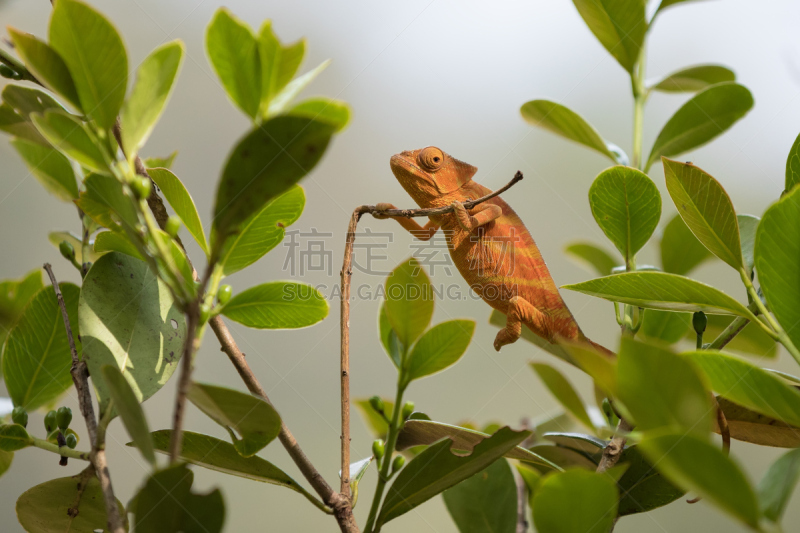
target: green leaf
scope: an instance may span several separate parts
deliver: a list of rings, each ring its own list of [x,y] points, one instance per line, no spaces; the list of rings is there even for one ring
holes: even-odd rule
[[[118,252],[112,252],[104,255],[94,263],[85,278],[79,306],[80,328],[84,345],[84,356],[98,394],[101,413],[105,410],[110,398],[106,383],[101,377],[101,368],[106,365],[113,365],[120,369],[127,379],[138,401],[143,402],[160,389],[168,380],[176,368],[182,354],[186,333],[185,316],[175,304],[167,286],[155,276],[146,263]]]
[[[575,364],[568,352],[559,344],[554,344],[533,333],[529,328],[523,326],[522,331],[521,338],[535,345],[541,349],[561,359],[573,364]],[[501,328],[506,327],[506,316],[498,310],[493,310],[490,316],[489,323],[494,326]]]
[[[705,373],[713,389],[722,396],[740,405],[772,418],[778,419],[791,425],[800,426],[800,391],[786,384],[783,379],[751,363],[733,356],[710,350],[688,352],[682,355],[696,365]]]
[[[2,360],[3,372],[6,386],[15,406],[22,406],[29,412],[52,402],[73,385],[70,370],[72,360],[65,325],[52,287],[43,287],[32,299],[7,337]],[[78,328],[78,303],[80,288],[70,283],[60,283],[60,287],[66,306],[77,349],[80,357],[83,330]]]
[[[496,461],[484,470],[442,493],[444,502],[460,533],[515,533],[517,522],[517,492],[515,478],[507,461],[501,459]]]
[[[298,220],[303,211],[305,204],[305,195],[302,187],[295,185],[269,203],[260,211],[254,214],[240,225],[236,232],[227,239],[221,252],[218,264],[222,266],[224,275],[229,275],[241,270],[255,262],[284,240],[286,228]]]
[[[641,324],[640,334],[649,339],[661,341],[668,344],[674,344],[686,336],[690,329],[692,316],[687,313],[679,313],[654,309],[648,309],[644,314],[642,325]]]
[[[82,242],[80,238],[68,231],[57,231],[48,233],[48,240],[57,250],[59,247],[61,242],[66,241],[74,247],[76,260],[79,264],[83,264],[82,246]],[[100,254],[95,254],[92,248],[93,244],[93,240],[89,240],[89,248],[88,261],[94,262],[98,258]]]
[[[15,111],[11,106],[3,102],[0,106],[0,130],[12,136],[32,142],[46,146],[50,146],[49,142],[39,133],[33,123]]]
[[[319,162],[335,130],[330,124],[301,117],[278,116],[266,121],[246,135],[236,146],[228,159],[217,191],[214,212],[214,228],[222,239],[233,230],[272,200],[286,191],[308,173]],[[222,243],[218,242],[213,248],[219,248]]]
[[[329,307],[323,295],[312,286],[302,283],[278,281],[265,283],[246,290],[234,296],[222,309],[222,314],[235,321],[250,327],[261,329],[293,329],[311,326],[322,320],[328,315]]]
[[[779,420],[768,417],[739,405],[720,396],[716,400],[728,423],[730,434],[733,439],[765,446],[792,448],[800,447],[800,427],[791,426]],[[719,429],[715,428],[715,432],[719,433]]]
[[[79,199],[75,201],[76,205],[98,225],[115,230],[122,231],[122,225],[126,225],[129,230],[135,231],[138,225],[138,217],[130,198],[125,192],[121,183],[115,177],[96,174],[91,174],[84,179],[85,191],[81,192]]]
[[[698,1],[696,0],[661,0],[658,8],[653,16],[653,20],[655,19],[656,15],[660,14],[663,10],[669,7],[687,2]],[[652,19],[651,22],[652,25]]]
[[[156,460],[152,440],[146,418],[137,398],[126,378],[116,366],[106,365],[101,368],[102,376],[113,404],[113,408],[119,415],[128,433],[143,456],[151,465],[156,465]]]
[[[594,380],[596,385],[611,395],[616,395],[617,387],[617,382],[616,359],[609,357],[595,349],[590,348],[585,344],[565,342],[563,345],[570,357],[573,364],[588,374]]]
[[[773,463],[765,474],[758,486],[759,503],[764,517],[773,522],[779,522],[784,512],[800,476],[800,449],[795,449],[783,455]]]
[[[455,455],[451,446],[455,447],[450,439],[446,438],[431,446],[419,454],[402,469],[389,488],[376,523],[377,528],[389,521],[409,511],[447,489],[483,470],[529,436],[531,432],[525,431],[517,432],[505,427],[490,437],[483,439],[470,450],[468,455]]]
[[[550,392],[559,402],[562,406],[587,428],[594,430],[594,426],[588,414],[580,397],[574,388],[566,378],[554,367],[544,363],[531,362],[530,365]]]
[[[0,451],[11,452],[30,446],[32,444],[32,440],[23,426],[16,424],[4,424],[0,426]]]
[[[433,288],[427,275],[417,260],[413,257],[399,264],[386,280],[386,299],[385,303],[388,320],[401,343],[406,347],[410,347],[428,327],[433,313],[434,305],[434,297]]]
[[[0,476],[6,473],[10,467],[13,461],[14,456],[14,452],[10,452],[0,451]]]
[[[691,362],[664,349],[627,338],[623,338],[618,359],[618,389],[619,397],[634,418],[637,428],[645,431],[660,428],[670,428],[706,438],[713,424],[713,412],[708,391],[698,371]]]
[[[355,404],[361,414],[365,424],[371,434],[377,438],[386,440],[388,432],[388,424],[386,419],[372,409],[368,398],[355,399]],[[392,414],[394,402],[386,398],[382,398],[384,405],[384,412],[387,417]]]
[[[169,156],[163,157],[152,157],[144,158],[144,164],[147,169],[154,168],[160,168],[171,169],[173,163],[178,154],[178,150],[172,152]]]
[[[222,473],[256,481],[282,486],[305,495],[305,491],[300,485],[283,471],[271,463],[257,456],[244,457],[238,453],[234,445],[211,436],[184,430],[182,440],[181,459],[189,463]],[[161,453],[168,454],[172,430],[159,430],[151,434],[156,451]]]
[[[99,480],[95,477],[90,477],[79,499],[78,496],[78,481],[76,476],[53,479],[33,487],[22,494],[16,502],[17,517],[24,530],[30,533],[50,533],[107,531],[108,522],[103,493]],[[75,506],[78,500],[77,515],[73,517],[67,512]],[[125,510],[120,501],[116,500],[121,516],[125,517]],[[124,528],[128,532],[127,523]]]
[[[302,39],[288,46],[283,46],[273,31],[271,21],[267,20],[261,27],[258,37],[258,53],[260,60],[260,86],[261,90],[260,99],[261,115],[267,116],[270,102],[292,79],[296,73],[301,63],[305,53],[305,40]]]
[[[44,86],[65,98],[75,109],[81,109],[81,102],[74,82],[66,63],[59,53],[45,42],[28,33],[21,32],[13,28],[9,28],[8,31],[16,51],[22,59],[27,67]]]
[[[457,450],[470,450],[490,436],[486,433],[471,429],[428,420],[407,420],[398,436],[396,448],[400,452],[416,446],[425,445],[431,445],[446,438],[452,441],[452,449]],[[559,469],[553,463],[523,447],[517,446],[510,449],[502,454],[509,459],[513,459],[553,469]]]
[[[42,276],[42,270],[37,268],[33,270],[18,280],[6,280],[0,281],[0,346],[1,348],[8,334],[21,315],[26,306],[43,287]]]
[[[159,188],[175,212],[179,216],[186,228],[205,253],[209,253],[208,244],[204,233],[203,226],[192,197],[179,178],[169,170],[162,168],[150,168],[148,173],[153,181]]]
[[[766,358],[774,358],[777,354],[777,342],[758,325],[749,322],[732,341],[725,346],[725,351],[733,351],[742,352]],[[704,339],[710,341],[720,335],[734,319],[730,316],[714,315],[707,315],[707,324]],[[697,337],[691,328],[687,333],[687,337],[693,340]]]
[[[52,109],[61,111],[65,111],[62,105],[47,93],[35,88],[9,84],[2,91],[2,100],[9,105],[18,113],[28,121],[31,113],[43,113],[48,110]]]
[[[274,440],[281,428],[281,418],[272,406],[261,398],[231,389],[208,384],[193,383],[188,391],[187,398],[210,418],[227,429],[233,441],[235,449],[244,457],[250,457]],[[234,429],[240,438],[233,434]]]
[[[620,493],[620,499],[618,513],[620,517],[632,514],[646,512],[673,502],[685,494],[685,490],[676,487],[665,478],[640,452],[637,446],[630,446],[625,448],[619,463],[629,466],[618,482]]]
[[[742,253],[746,274],[752,277],[754,266],[754,255],[755,239],[758,226],[760,222],[760,218],[750,215],[742,214],[744,215],[737,215],[737,220],[739,229]]]
[[[138,533],[163,533],[180,531],[184,533],[218,533],[222,531],[225,515],[225,508],[221,492],[218,488],[206,494],[198,494],[191,491],[194,478],[193,472],[184,463],[153,473],[135,497],[134,522],[134,530]]]
[[[683,220],[680,214],[676,214],[665,226],[660,243],[661,264],[663,271],[681,275],[686,275],[706,260],[713,257],[709,251],[695,236]]]
[[[652,271],[617,274],[562,287],[563,288],[606,299],[646,308],[692,312],[701,311],[712,314],[733,314],[753,320],[758,320],[745,306],[719,290],[689,278],[672,274]]]
[[[611,274],[612,270],[622,262],[614,257],[601,248],[589,242],[573,242],[565,247],[565,252],[579,262],[592,268],[598,275],[603,276]]]
[[[323,97],[318,97],[305,100],[285,112],[290,115],[304,117],[315,120],[328,123],[335,127],[337,132],[345,128],[349,121],[350,117],[350,110],[348,105],[344,102]]]
[[[439,372],[454,364],[462,357],[470,343],[475,327],[475,322],[471,320],[450,320],[436,325],[424,333],[414,346],[406,362],[406,378],[408,382]]]
[[[726,67],[720,65],[708,64],[688,67],[672,73],[666,76],[652,85],[651,89],[664,92],[676,93],[681,92],[696,92],[704,89],[712,85],[725,82],[734,82],[736,79],[735,73]]]
[[[80,164],[94,171],[108,174],[110,172],[105,156],[99,147],[97,141],[85,125],[72,115],[67,114],[63,112],[50,110],[42,114],[35,113],[30,116],[37,129],[45,139],[66,156],[72,158]]]
[[[605,440],[589,435],[571,432],[549,432],[542,435],[543,438],[560,446],[584,453],[590,456],[596,456],[602,453],[607,444]]]
[[[755,265],[763,292],[771,310],[795,346],[800,348],[800,278],[797,274],[800,270],[800,188],[795,188],[779,201],[771,206],[765,213],[757,229],[755,248]]]
[[[261,61],[259,57],[259,43],[251,28],[225,8],[220,8],[216,12],[207,29],[206,38],[206,50],[210,61],[228,95],[238,107],[253,119],[257,118],[261,96]]]
[[[396,368],[400,368],[402,364],[402,355],[405,349],[400,342],[398,338],[397,333],[393,330],[389,321],[386,309],[386,303],[384,300],[379,313],[379,333],[382,345],[387,354]]]
[[[22,139],[16,138],[11,140],[11,143],[26,163],[30,171],[48,191],[63,201],[71,201],[79,197],[79,193],[74,171],[68,159],[54,148]]]
[[[673,157],[704,145],[728,129],[736,122],[747,114],[752,107],[754,102],[750,91],[743,86],[735,83],[723,83],[711,86],[697,94],[682,106],[669,120],[657,137],[647,161],[645,172],[662,156]]]
[[[589,457],[585,454],[571,449],[559,446],[541,445],[530,447],[530,451],[545,459],[555,466],[555,469],[539,468],[539,470],[546,473],[551,470],[560,471],[573,468],[578,468],[595,471],[597,467],[597,460]]]
[[[123,106],[120,114],[121,134],[122,143],[129,160],[133,159],[147,140],[161,115],[169,97],[183,57],[184,45],[179,41],[172,41],[157,48],[142,62],[137,71],[136,79],[130,96]]]
[[[729,514],[756,529],[759,517],[758,504],[753,489],[739,467],[716,446],[695,435],[682,433],[680,434],[664,434],[649,436],[642,440],[638,447],[665,477],[682,488],[694,491],[700,496],[716,505]]]
[[[59,0],[54,7],[49,28],[49,40],[53,48],[63,59],[73,79],[79,97],[82,110],[102,128],[108,130],[113,126],[124,100],[127,86],[128,66],[127,54],[120,36],[111,23],[99,13],[87,5],[75,0]]]
[[[797,136],[789,152],[786,163],[785,180],[785,191],[790,192],[796,185],[800,184],[800,135]]]
[[[638,60],[648,26],[645,16],[645,2],[638,0],[572,0],[587,26],[604,47],[620,64],[627,72],[632,73]]]
[[[114,231],[104,231],[97,234],[94,245],[94,251],[99,254],[110,252],[119,252],[143,261],[146,261],[136,246],[122,233]]]
[[[273,116],[277,114],[286,112],[288,107],[297,96],[324,70],[329,66],[331,60],[327,60],[322,63],[310,71],[296,78],[286,85],[271,101],[267,112],[268,116]]]
[[[523,118],[531,125],[542,128],[592,149],[608,157],[616,164],[617,156],[609,149],[608,144],[592,126],[579,115],[563,105],[547,100],[533,100],[524,104],[520,110]]]
[[[614,479],[607,475],[575,469],[564,472],[557,472],[544,477],[537,486],[532,502],[533,521],[538,531],[558,533],[603,533],[610,530],[616,519],[618,504],[618,492]]]
[[[661,213],[661,198],[655,183],[645,174],[631,167],[615,166],[604,171],[597,176],[589,191],[589,200],[593,215],[597,223],[606,235],[629,263],[637,252],[646,244],[658,224]]]
[[[718,181],[706,172],[690,163],[683,163],[663,158],[663,162],[667,188],[683,220],[699,241],[715,255],[738,271],[743,268],[743,262],[740,237],[736,214],[729,196]]]

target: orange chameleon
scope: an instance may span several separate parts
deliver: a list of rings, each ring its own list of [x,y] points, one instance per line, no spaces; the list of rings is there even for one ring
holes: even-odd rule
[[[473,181],[477,168],[450,156],[438,148],[431,147],[405,152],[391,156],[390,165],[395,177],[421,208],[453,206],[454,212],[430,217],[429,222],[423,227],[412,218],[394,217],[405,229],[421,240],[429,240],[440,228],[444,231],[453,261],[464,278],[482,299],[507,316],[506,327],[497,334],[493,346],[498,352],[502,346],[515,342],[520,337],[522,323],[536,334],[553,343],[563,340],[589,345],[612,357],[612,352],[588,339],[583,333],[561,297],[537,246],[522,221],[506,202],[497,196],[476,206],[469,213],[461,203],[490,194],[491,190]],[[381,203],[376,206],[379,210],[396,209],[391,203]],[[377,218],[386,218],[391,216],[374,213]]]

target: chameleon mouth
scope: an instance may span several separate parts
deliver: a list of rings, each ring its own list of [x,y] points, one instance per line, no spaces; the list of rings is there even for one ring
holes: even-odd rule
[[[406,156],[406,152],[401,153],[393,155],[390,159],[390,166],[394,174],[398,170],[402,170],[417,174],[421,172],[421,169],[416,165]]]

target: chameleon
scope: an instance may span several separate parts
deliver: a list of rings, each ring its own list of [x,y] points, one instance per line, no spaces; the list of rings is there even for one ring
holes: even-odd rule
[[[390,166],[395,177],[421,209],[452,206],[453,212],[431,216],[423,227],[414,218],[388,215],[382,212],[397,208],[389,203],[378,203],[373,214],[376,218],[395,218],[403,228],[420,240],[428,241],[441,229],[444,233],[453,263],[472,289],[490,306],[506,315],[506,326],[498,332],[493,344],[496,351],[518,339],[523,325],[539,336],[554,344],[564,341],[590,346],[610,357],[614,353],[586,338],[563,300],[539,250],[530,233],[520,218],[504,200],[497,196],[467,210],[462,203],[487,195],[493,191],[472,180],[478,169],[447,154],[437,147],[431,146],[417,150],[404,151],[391,157]]]

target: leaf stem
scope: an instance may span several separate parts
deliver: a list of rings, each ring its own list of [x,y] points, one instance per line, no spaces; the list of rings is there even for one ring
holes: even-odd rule
[[[402,408],[402,399],[406,387],[404,372],[401,370],[398,380],[397,391],[391,421],[389,425],[384,455],[381,461],[381,466],[375,491],[367,522],[365,528],[365,533],[373,533],[373,526],[376,520],[385,487],[389,477],[392,459],[400,429],[402,425],[400,419]]]
[[[71,449],[66,446],[59,446],[44,439],[31,436],[30,444],[35,447],[45,450],[63,457],[66,457],[86,461],[90,461],[90,452]]]
[[[751,280],[744,268],[739,271],[748,293],[760,312],[765,318],[769,325],[774,331],[770,331],[768,327],[759,321],[762,327],[782,344],[799,365],[800,363],[800,350],[796,347],[783,329],[780,324],[771,314],[762,301]]]
[[[631,74],[632,91],[634,98],[633,148],[632,161],[632,166],[644,172],[645,163],[642,158],[643,148],[643,134],[644,112],[645,105],[648,95],[645,85],[646,48],[644,43],[640,50],[640,55],[635,68],[635,72]]]

